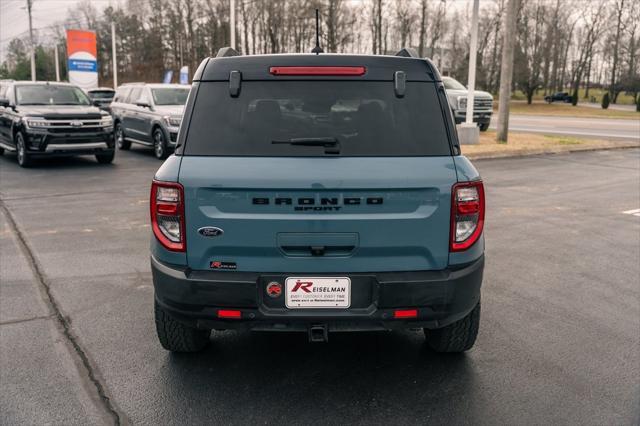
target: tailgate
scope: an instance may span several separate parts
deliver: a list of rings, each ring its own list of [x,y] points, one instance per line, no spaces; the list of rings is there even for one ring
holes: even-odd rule
[[[452,156],[416,157],[344,157],[340,158],[320,157],[277,158],[265,157],[225,157],[183,156],[179,179],[185,190],[187,258],[189,267],[198,271],[220,267],[242,271],[262,272],[331,273],[430,270],[443,269],[447,267],[450,225],[451,187],[457,180]],[[199,230],[204,227],[218,227],[223,234],[213,236]]]

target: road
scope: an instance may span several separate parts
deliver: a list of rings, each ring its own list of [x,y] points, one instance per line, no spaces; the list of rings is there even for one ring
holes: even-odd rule
[[[526,115],[512,114],[509,119],[509,126],[512,131],[549,134],[576,137],[582,137],[611,140],[629,140],[640,141],[640,120],[624,119],[586,118],[558,116]],[[490,128],[495,129],[497,125],[497,114],[494,114],[491,121]]]
[[[612,110],[625,111],[634,111],[636,110],[636,106],[632,104],[613,104],[611,103],[608,108],[608,109]],[[595,102],[597,103],[585,102],[580,102],[579,105],[597,109],[602,109],[601,103]]]
[[[20,169],[10,154],[0,158],[0,384],[0,424],[253,424],[573,424],[577,425],[638,424],[640,415],[640,217],[623,213],[640,209],[640,149],[476,161],[488,188],[487,249],[481,329],[475,349],[464,355],[446,356],[429,352],[419,331],[331,335],[329,344],[307,344],[305,335],[238,332],[214,332],[211,346],[201,355],[170,355],[156,341],[152,309],[153,294],[148,259],[147,201],[150,179],[159,164],[147,150],[120,151],[113,166],[101,166],[91,159],[61,159],[44,162],[29,170]]]

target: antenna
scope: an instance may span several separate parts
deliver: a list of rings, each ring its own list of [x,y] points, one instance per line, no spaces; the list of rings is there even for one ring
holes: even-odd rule
[[[312,53],[318,54],[323,53],[324,53],[323,49],[320,47],[319,38],[319,9],[315,9],[316,30],[316,44],[314,48],[312,49]]]

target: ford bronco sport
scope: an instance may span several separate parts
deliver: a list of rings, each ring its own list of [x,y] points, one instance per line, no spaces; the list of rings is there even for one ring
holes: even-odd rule
[[[307,332],[310,341],[327,341],[329,332],[423,328],[429,347],[438,352],[461,352],[472,348],[478,331],[484,255],[483,221],[485,208],[483,184],[477,171],[461,153],[442,78],[430,60],[417,58],[406,48],[396,56],[368,56],[321,54],[238,56],[228,47],[213,58],[205,59],[195,73],[175,151],[158,170],[151,187],[150,211],[152,228],[151,263],[155,293],[155,318],[159,340],[165,349],[180,352],[199,351],[207,345],[211,330],[234,329]]]

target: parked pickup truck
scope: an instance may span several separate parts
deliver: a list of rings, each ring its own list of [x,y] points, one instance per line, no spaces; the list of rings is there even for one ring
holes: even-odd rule
[[[442,77],[442,81],[445,87],[449,100],[450,107],[457,125],[466,121],[466,109],[467,105],[468,89],[458,81],[450,77]],[[482,91],[474,91],[474,98],[473,121],[477,123],[481,131],[486,131],[489,127],[493,110],[493,98],[490,93]]]
[[[155,323],[160,344],[170,351],[191,352],[203,349],[210,340],[210,330],[238,329],[305,332],[310,341],[325,342],[331,332],[424,328],[429,347],[438,352],[463,352],[474,346],[480,321],[480,291],[483,273],[485,200],[483,183],[476,169],[460,152],[455,125],[449,112],[443,81],[433,63],[404,48],[397,56],[312,54],[240,56],[228,48],[202,62],[194,76],[174,154],[159,168],[151,185],[151,266],[155,295]]]
[[[9,84],[5,89],[4,97],[0,98],[0,155],[6,151],[15,152],[20,166],[28,168],[34,158],[42,157],[80,155],[94,155],[99,163],[111,163],[114,158],[115,148],[113,134],[113,122],[111,116],[92,104],[89,98],[81,88],[70,84],[50,82],[23,82],[17,81]]]

